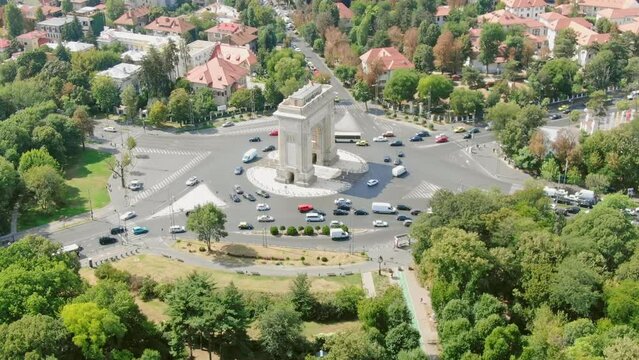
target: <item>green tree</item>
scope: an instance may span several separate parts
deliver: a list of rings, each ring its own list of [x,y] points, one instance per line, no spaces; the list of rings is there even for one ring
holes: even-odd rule
[[[152,103],[149,109],[148,115],[148,119],[149,123],[155,126],[158,126],[168,119],[169,113],[168,109],[165,104],[161,101],[156,101]]]
[[[114,108],[118,106],[120,101],[120,95],[118,87],[111,78],[104,76],[96,76],[91,83],[91,92],[100,110],[104,112],[109,112],[114,110]]]
[[[631,208],[635,207],[635,203],[633,199],[626,195],[619,193],[610,194],[603,198],[598,204],[599,207],[607,207],[615,209],[622,210]]]
[[[118,339],[123,337],[126,331],[119,318],[110,311],[99,307],[96,303],[89,302],[85,303],[77,303],[65,305],[61,312],[60,316],[65,326],[69,332],[73,334],[72,342],[79,347],[86,358],[91,359],[99,359],[104,358],[104,346],[110,338],[114,338]]]
[[[58,206],[62,204],[66,198],[66,188],[64,180],[57,170],[47,165],[31,167],[22,176],[25,186],[38,208],[45,212],[50,212]]]
[[[130,84],[124,88],[120,94],[120,99],[121,103],[125,106],[126,119],[130,121],[136,118],[138,109],[138,96],[136,91],[134,87]]]
[[[20,35],[24,32],[24,19],[22,13],[13,1],[9,1],[4,7],[4,19],[3,23],[7,33],[12,39]]]
[[[310,282],[307,275],[302,273],[296,277],[291,286],[291,300],[295,310],[299,313],[303,320],[310,320],[314,314],[315,309],[317,305],[317,300],[310,291]]]
[[[549,287],[550,296],[549,301],[555,309],[562,310],[571,315],[576,316],[588,316],[600,303],[602,296],[601,291],[602,279],[597,270],[592,268],[576,257],[568,257],[558,266],[557,271],[552,278]]]
[[[426,360],[428,359],[424,353],[421,349],[422,348],[414,348],[416,349],[408,350],[410,351],[403,350],[397,354],[397,360]]]
[[[556,359],[561,358],[561,354],[564,344],[563,331],[563,327],[566,322],[565,315],[561,313],[555,314],[546,306],[544,306],[535,310],[535,316],[532,322],[531,333],[527,340],[527,344],[524,348],[520,359],[524,360],[543,359]]]
[[[173,121],[182,124],[191,122],[192,116],[192,106],[190,100],[189,94],[185,90],[181,88],[177,88],[171,92],[168,103],[168,110],[169,114]]]
[[[350,360],[379,360],[384,359],[384,349],[376,342],[371,339],[365,332],[359,330],[346,333],[342,332],[336,334],[328,339],[326,345],[328,352],[326,359],[331,360],[349,359]]]
[[[450,107],[456,115],[461,115],[466,116],[471,115],[475,115],[483,108],[484,102],[484,98],[482,93],[478,91],[461,88],[457,88],[450,94]]]
[[[495,59],[499,54],[499,47],[505,39],[505,33],[501,24],[487,22],[482,25],[480,39],[480,48],[479,59],[486,67],[486,71],[488,74],[488,66],[493,63]]]
[[[22,174],[26,173],[30,169],[34,167],[41,166],[49,166],[59,172],[61,168],[59,163],[48,153],[46,149],[41,148],[27,151],[21,155],[19,164],[18,168],[18,172]]]
[[[106,164],[108,169],[113,173],[114,177],[120,178],[121,182],[121,187],[124,188],[126,187],[126,178],[128,174],[129,169],[133,164],[133,160],[130,151],[122,151],[116,156],[111,157],[108,159]]]
[[[420,78],[417,88],[418,95],[421,100],[429,104],[436,105],[442,100],[448,98],[453,91],[454,85],[450,79],[442,75],[428,75]]]
[[[521,342],[519,330],[515,324],[511,324],[507,326],[495,328],[489,336],[484,340],[484,346],[483,359],[489,360],[509,360],[513,356],[517,356],[521,350]]]
[[[269,24],[261,30],[258,34],[258,49],[267,52],[269,52],[274,49],[277,44],[276,31],[274,24]]]
[[[609,284],[605,287],[604,291],[606,303],[606,314],[614,323],[621,324],[626,324],[631,326],[636,329],[639,328],[639,282],[629,280],[625,280],[615,284]]]
[[[413,326],[408,323],[404,322],[390,329],[386,335],[385,340],[386,349],[392,354],[397,354],[403,350],[409,350],[420,347],[420,334]]]
[[[373,93],[370,86],[366,82],[362,81],[358,81],[353,88],[353,96],[356,101],[364,102],[365,108],[368,112],[368,101],[372,100],[373,96]]]
[[[519,112],[521,109],[516,103],[508,102],[499,102],[494,106],[486,110],[485,118],[490,121],[494,130],[498,132],[504,129],[509,122],[515,121]]]
[[[45,16],[42,10],[42,7],[38,6],[38,7],[35,14],[35,20],[38,22],[45,20]]]
[[[82,26],[78,20],[77,16],[74,16],[72,21],[62,26],[61,33],[61,39],[67,41],[79,41],[84,36]]]
[[[172,49],[176,46],[173,43],[173,47],[166,46],[162,52],[158,51],[155,47],[151,47],[148,51],[141,64],[140,81],[142,86],[148,90],[149,98],[160,98],[167,97],[171,91],[171,79],[169,75],[174,71],[175,65],[173,61],[174,53]]]
[[[62,10],[65,14],[70,12],[73,11],[73,5],[70,0],[62,0],[61,2],[61,6]]]
[[[336,77],[341,81],[349,85],[355,80],[355,76],[357,72],[357,68],[353,66],[345,65],[339,65],[335,68],[334,72]]]
[[[432,46],[421,44],[417,46],[413,55],[413,62],[415,66],[415,69],[421,72],[429,73],[433,71],[434,67],[434,59],[433,50]]]
[[[555,98],[572,95],[573,91],[573,87],[576,82],[576,76],[579,66],[574,62],[568,58],[556,58],[546,62],[542,67],[537,74],[530,74],[529,81],[535,91],[540,98],[544,97]]]
[[[619,338],[612,341],[611,345],[605,348],[603,352],[604,358],[608,360],[617,360],[632,359],[639,358],[639,344],[636,339],[626,336],[625,337]]]
[[[559,180],[560,170],[559,166],[554,158],[550,157],[545,160],[542,164],[541,169],[541,177],[546,180],[555,182]]]
[[[61,320],[46,315],[36,314],[34,315],[26,315],[16,321],[6,325],[2,330],[0,337],[0,357],[7,359],[30,358],[45,358],[48,356],[55,356],[61,358],[65,355],[72,353],[72,345],[69,341],[69,335]]]
[[[236,108],[241,109],[251,110],[253,107],[253,92],[249,89],[244,88],[238,90],[234,92],[229,101],[229,105]]]
[[[112,21],[113,21],[119,18],[126,10],[125,4],[123,0],[106,0],[105,4],[106,8],[106,14],[108,18]]]
[[[206,120],[210,118],[212,113],[217,110],[217,105],[215,102],[215,97],[213,93],[212,89],[205,87],[196,89],[194,94],[192,95],[193,103],[193,114],[195,121],[202,121]]]
[[[187,221],[187,229],[196,232],[200,240],[206,242],[209,253],[211,250],[210,246],[212,238],[218,243],[220,239],[229,235],[225,230],[226,216],[222,211],[213,204],[206,204],[201,206],[197,206],[191,213]]]
[[[0,194],[0,219],[5,219],[0,222],[0,229],[6,230],[9,223],[10,215],[9,215],[13,208],[20,190],[20,180],[18,172],[15,170],[14,165],[3,157],[0,155],[0,186],[3,190]]]
[[[404,101],[412,101],[416,92],[419,79],[419,75],[414,70],[404,69],[393,71],[389,80],[386,84],[384,90],[384,98],[388,101],[392,103],[397,107]]]
[[[225,356],[228,354],[237,358],[250,355],[250,351],[248,348],[250,339],[249,339],[246,331],[250,323],[250,318],[245,301],[235,284],[231,283],[223,289],[222,294],[219,296],[219,300],[223,314],[220,323],[222,325],[218,331],[216,342],[221,345],[221,356]]]
[[[575,49],[577,42],[577,35],[574,30],[570,28],[566,28],[559,31],[555,39],[555,44],[553,49],[553,53],[556,58],[562,58],[571,59],[575,54]]]
[[[257,323],[257,327],[260,333],[259,339],[265,352],[274,358],[283,359],[291,359],[295,358],[304,351],[305,342],[302,336],[302,322],[300,314],[290,306],[283,304],[277,304],[272,306],[259,316]]]
[[[586,65],[584,68],[584,75],[583,77],[585,85],[590,89],[597,90],[606,90],[611,84],[620,82],[623,68],[617,63],[615,55],[611,50],[602,50],[597,53]]]
[[[462,81],[472,89],[480,88],[484,86],[484,82],[483,77],[479,71],[472,67],[467,66],[462,69]]]
[[[90,118],[88,113],[85,107],[79,105],[73,113],[72,120],[75,126],[79,129],[81,136],[82,148],[85,149],[85,141],[87,136],[93,136],[94,132],[95,122]]]

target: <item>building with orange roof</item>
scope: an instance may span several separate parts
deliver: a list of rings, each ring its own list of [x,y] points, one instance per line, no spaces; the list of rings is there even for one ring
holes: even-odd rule
[[[525,28],[528,33],[537,36],[542,36],[544,27],[542,23],[532,18],[523,18],[503,9],[480,15],[478,18],[478,23],[497,23],[502,25],[506,29],[517,26],[521,26]]]
[[[546,29],[546,35],[548,42],[548,46],[551,51],[554,49],[555,38],[560,31],[569,28],[573,30],[577,36],[576,60],[581,66],[585,66],[595,53],[591,48],[593,44],[607,42],[610,38],[610,34],[599,34],[593,30],[593,25],[584,18],[569,18],[557,13],[547,13],[540,16],[540,21]]]
[[[435,21],[439,26],[443,26],[443,25],[446,21],[448,16],[449,16],[451,10],[450,6],[446,5],[447,6],[438,6],[434,15],[435,17]]]
[[[624,32],[630,32],[634,34],[639,35],[639,18],[638,16],[633,22],[621,25],[619,25],[618,30],[623,33]]]
[[[218,105],[225,105],[228,101],[233,93],[238,89],[246,86],[246,76],[249,71],[239,65],[236,65],[217,56],[203,64],[194,68],[187,73],[185,77],[194,89],[205,87],[211,88],[215,96],[215,100]]]
[[[143,27],[148,23],[150,10],[148,7],[139,7],[137,8],[129,9],[122,15],[114,21],[114,26],[115,25],[129,29],[135,28],[139,28]]]
[[[505,10],[513,14],[522,18],[527,18],[538,19],[540,15],[544,13],[547,5],[546,1],[540,0],[503,0],[505,6]]]
[[[598,12],[596,19],[599,20],[605,18],[618,25],[622,25],[631,23],[635,21],[635,18],[639,17],[639,8],[630,8],[628,9],[605,9]]]
[[[35,30],[18,36],[17,35],[16,39],[21,45],[25,51],[28,51],[36,49],[45,44],[49,42],[48,35],[46,31]]]
[[[570,4],[562,4],[554,7],[554,12],[556,12],[562,15],[566,16],[570,16],[572,13],[572,5]]]
[[[2,54],[7,53],[11,46],[11,41],[7,39],[0,38],[0,54]],[[10,55],[9,53],[8,55]]]
[[[255,52],[257,45],[257,28],[235,23],[220,23],[213,27],[206,30],[208,41],[224,43],[237,46],[247,46]]]
[[[218,42],[212,42],[201,40],[197,40],[186,45],[188,54],[190,55],[189,70],[193,68],[204,64],[214,57],[219,57],[235,65],[238,65],[252,72],[258,61],[257,57],[249,48],[231,45]]]
[[[387,47],[383,48],[374,48],[361,55],[360,57],[362,69],[364,73],[369,73],[373,66],[378,66],[377,64],[382,67],[382,73],[378,78],[377,85],[383,87],[390,77],[393,71],[400,69],[414,69],[414,64],[410,61],[394,47]]]
[[[171,35],[179,35],[184,37],[190,32],[195,29],[194,25],[180,18],[172,17],[162,16],[152,21],[144,27],[147,30],[152,31],[154,35],[162,36]]]
[[[352,27],[352,23],[353,13],[351,9],[341,2],[336,2],[335,4],[337,7],[339,14],[339,26],[347,29]]]
[[[636,2],[636,0],[578,0],[577,3],[579,7],[580,12],[586,16],[596,17],[598,12],[605,9],[624,9],[639,8],[639,3]]]

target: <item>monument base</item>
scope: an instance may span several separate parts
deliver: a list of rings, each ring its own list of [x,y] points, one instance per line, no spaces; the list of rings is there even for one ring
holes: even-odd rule
[[[310,172],[301,173],[293,170],[285,169],[276,169],[276,174],[275,181],[286,184],[295,184],[299,186],[308,187],[312,185],[317,179],[314,173],[314,168],[312,168]]]

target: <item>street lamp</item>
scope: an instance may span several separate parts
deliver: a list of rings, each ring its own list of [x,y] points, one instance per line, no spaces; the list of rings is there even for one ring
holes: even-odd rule
[[[114,209],[114,212],[117,214],[118,218],[118,226],[121,226],[121,222],[120,215],[119,211],[116,209]]]
[[[378,260],[379,268],[378,273],[381,277],[381,266],[383,262],[384,261],[382,256],[379,256]]]

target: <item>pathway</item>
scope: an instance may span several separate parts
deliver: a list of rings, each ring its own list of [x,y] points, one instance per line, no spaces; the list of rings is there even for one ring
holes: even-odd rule
[[[367,297],[371,298],[376,297],[376,291],[373,278],[372,272],[364,272],[366,273],[362,273],[362,283],[363,287],[367,294]]]
[[[408,307],[413,317],[413,324],[418,330],[421,337],[420,341],[421,347],[429,359],[434,360],[439,359],[439,341],[435,322],[431,319],[434,319],[430,295],[429,291],[421,286],[418,281],[414,271],[401,271],[399,274],[401,287],[408,305]]]

